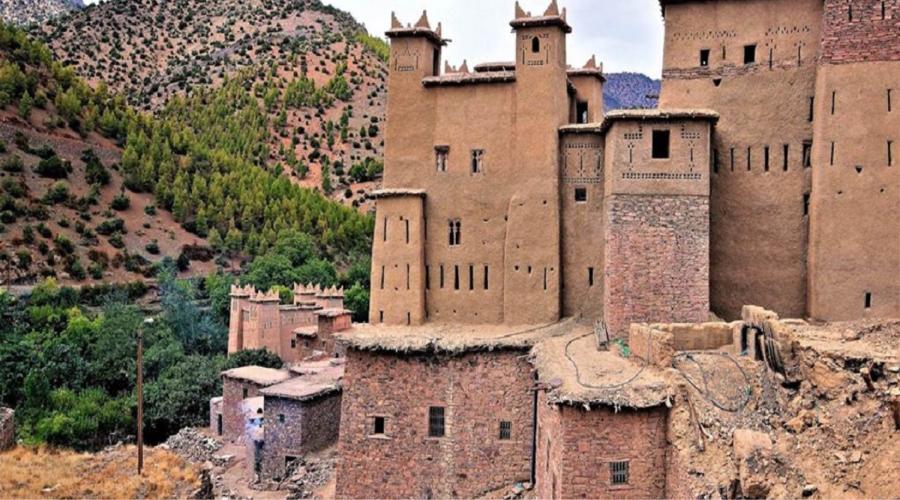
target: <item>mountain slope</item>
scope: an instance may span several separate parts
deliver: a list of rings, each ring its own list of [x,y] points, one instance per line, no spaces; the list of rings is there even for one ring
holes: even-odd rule
[[[652,79],[643,74],[624,72],[606,74],[607,80],[604,87],[604,105],[607,110],[645,108],[656,108],[661,81]],[[647,96],[655,96],[653,99]]]
[[[0,4],[0,20],[15,25],[24,25],[42,22],[85,7],[81,0],[3,0]]]

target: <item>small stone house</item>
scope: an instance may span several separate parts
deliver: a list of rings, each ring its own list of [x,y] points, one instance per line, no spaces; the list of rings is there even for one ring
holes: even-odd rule
[[[250,400],[261,396],[260,390],[284,381],[290,378],[291,374],[286,370],[280,370],[255,366],[247,366],[226,371],[221,374],[223,382],[223,394],[221,404],[222,424],[223,436],[229,440],[235,440],[244,437],[250,422],[261,417],[262,404],[250,404]]]

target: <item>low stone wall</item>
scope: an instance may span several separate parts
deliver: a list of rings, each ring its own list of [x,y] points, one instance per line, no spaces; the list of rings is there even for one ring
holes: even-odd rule
[[[709,322],[692,324],[685,323],[665,324],[632,324],[629,331],[629,347],[633,355],[648,363],[663,367],[671,366],[673,358],[678,351],[692,351],[715,350],[735,343],[735,337],[740,334],[742,323]]]
[[[0,451],[2,451],[14,447],[16,443],[15,436],[15,414],[13,410],[8,408],[0,408]]]

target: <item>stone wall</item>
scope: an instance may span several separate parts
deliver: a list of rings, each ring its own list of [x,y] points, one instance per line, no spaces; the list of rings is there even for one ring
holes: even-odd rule
[[[624,409],[617,412],[605,407],[594,407],[589,410],[579,407],[563,405],[553,407],[540,402],[538,410],[539,420],[536,478],[536,486],[539,498],[666,498],[666,441],[667,410],[663,407],[637,411]],[[611,484],[610,462],[624,461],[628,463],[628,483],[620,485]]]
[[[209,408],[209,423],[211,432],[216,435],[224,435],[224,417],[222,412],[223,404],[223,397],[215,397],[210,399]]]
[[[822,39],[822,62],[835,64],[870,61],[900,61],[900,4],[895,1],[867,0],[825,0],[824,31]]]
[[[377,353],[349,350],[347,358],[339,446],[336,493],[338,498],[444,497],[474,497],[481,493],[530,479],[532,434],[532,370],[522,351],[473,352],[456,356]],[[429,408],[433,406],[445,408],[445,437],[429,437]],[[500,440],[500,421],[511,422],[510,440]],[[374,417],[384,417],[385,434],[374,435]]]
[[[234,439],[243,435],[245,430],[245,418],[243,406],[244,397],[243,392],[246,387],[247,393],[246,398],[251,398],[259,396],[260,386],[249,382],[223,377],[223,396],[222,405],[223,425],[224,435],[226,439]]]
[[[709,199],[699,196],[655,196],[613,195],[605,200],[607,245],[605,269],[604,314],[611,336],[626,337],[630,323],[662,321],[697,322],[706,320],[709,310]]]
[[[13,447],[16,445],[15,433],[15,414],[13,410],[8,408],[0,408],[0,452]]]
[[[628,344],[632,354],[645,362],[665,368],[671,367],[673,358],[678,351],[695,351],[712,350],[738,343],[741,329],[743,323],[739,322],[728,323],[718,322],[692,324],[681,323],[667,324],[631,324],[629,331]]]
[[[283,476],[286,463],[293,457],[300,457],[310,452],[318,451],[337,442],[340,423],[341,393],[335,393],[306,401],[299,401],[286,398],[265,396],[265,442],[263,446],[262,473],[266,478],[279,478]]]

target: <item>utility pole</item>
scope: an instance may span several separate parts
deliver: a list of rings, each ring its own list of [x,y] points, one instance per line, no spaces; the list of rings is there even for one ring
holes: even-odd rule
[[[143,463],[143,359],[143,340],[144,328],[148,326],[152,326],[154,322],[153,318],[146,318],[137,333],[137,406],[137,418],[138,466],[138,475],[142,475]]]

